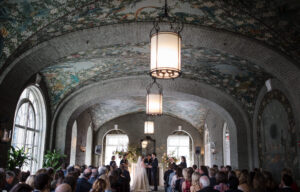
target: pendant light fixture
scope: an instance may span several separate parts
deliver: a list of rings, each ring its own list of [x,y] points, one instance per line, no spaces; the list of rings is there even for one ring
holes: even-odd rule
[[[157,83],[155,78],[154,78],[152,83],[147,87],[147,91],[146,106],[146,114],[149,115],[161,115],[162,113],[162,104],[163,100],[162,93],[163,91],[161,85]],[[156,90],[155,88],[156,86]]]
[[[164,13],[157,17],[155,21],[154,20],[154,25],[150,33],[151,54],[150,59],[151,59],[150,64],[150,75],[155,78],[166,79],[173,79],[179,77],[181,74],[181,37],[180,33],[183,28],[183,23],[178,21],[176,18],[169,16],[168,12],[169,8],[167,5],[167,0],[165,0]],[[168,23],[170,28],[170,29],[165,31],[161,31],[160,26],[161,23]]]

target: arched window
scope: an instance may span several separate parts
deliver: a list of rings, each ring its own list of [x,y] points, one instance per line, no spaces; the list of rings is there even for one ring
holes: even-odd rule
[[[109,165],[111,158],[114,154],[115,151],[122,151],[126,152],[128,148],[129,139],[127,135],[118,130],[114,130],[110,132],[108,133],[110,134],[106,134],[104,141],[105,147],[105,157],[104,161],[105,165]],[[120,160],[121,160],[116,154],[116,160],[115,160],[118,166],[119,166]]]
[[[204,155],[205,165],[211,167],[211,149],[210,140],[209,133],[206,123],[205,126],[205,131],[204,136],[205,150]]]
[[[226,122],[224,123],[223,132],[223,153],[224,165],[231,165],[230,156],[230,135],[228,127]]]
[[[192,141],[189,135],[183,132],[179,131],[177,132],[176,132],[172,135],[168,136],[167,141],[167,153],[168,155],[172,155],[174,156],[180,161],[181,156],[185,156],[186,158],[186,162],[188,167],[192,165],[192,157],[191,159],[192,154],[191,153],[193,148],[192,143]]]
[[[32,160],[22,167],[22,170],[29,170],[33,172],[42,167],[43,161],[44,148],[44,144],[46,128],[46,112],[45,101],[43,96],[39,88],[35,86],[28,86],[22,93],[19,99],[15,115],[14,123],[14,127],[12,141],[12,146],[20,148],[24,148],[27,153],[31,156]]]
[[[70,165],[75,165],[76,163],[76,157],[77,141],[77,122],[75,121],[72,127],[72,137],[71,144],[70,159]]]
[[[87,165],[91,165],[92,163],[92,152],[93,136],[93,131],[91,123],[90,126],[88,128],[86,142],[85,160],[85,164]]]

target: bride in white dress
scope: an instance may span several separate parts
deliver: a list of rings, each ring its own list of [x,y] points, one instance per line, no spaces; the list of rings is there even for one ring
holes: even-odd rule
[[[133,183],[131,188],[133,192],[146,192],[150,191],[150,189],[145,165],[142,157],[140,155],[139,157],[136,166],[135,170],[135,174],[133,179]]]

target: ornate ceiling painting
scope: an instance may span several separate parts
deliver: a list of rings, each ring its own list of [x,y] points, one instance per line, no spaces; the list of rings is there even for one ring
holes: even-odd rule
[[[146,75],[149,69],[149,43],[142,43],[144,44],[119,45],[76,53],[60,60],[56,65],[45,68],[42,72],[48,87],[53,111],[61,100],[75,90],[88,84],[108,79],[136,75]],[[195,48],[183,45],[182,51],[183,73],[183,78],[187,78],[206,83],[214,87],[218,88],[234,97],[247,109],[249,113],[253,113],[255,99],[259,90],[264,82],[269,76],[258,66],[244,59],[215,50],[211,50],[206,48]]]
[[[33,0],[25,0],[21,1],[13,0],[2,0],[0,3],[0,55],[1,53],[0,69],[5,62],[8,66],[13,59],[25,51],[39,43],[64,34],[74,31],[115,23],[138,21],[152,21],[160,12],[163,2],[160,0],[153,0],[149,1],[141,0],[79,0],[74,1],[64,0],[45,0],[41,1]],[[236,32],[261,41],[278,49],[293,57],[297,60],[300,54],[299,41],[300,37],[299,28],[299,2],[278,0],[274,1],[262,0],[245,1],[235,0],[226,1],[224,0],[192,0],[188,1],[180,0],[169,1],[170,13],[179,17],[182,21],[186,23],[211,27]]]

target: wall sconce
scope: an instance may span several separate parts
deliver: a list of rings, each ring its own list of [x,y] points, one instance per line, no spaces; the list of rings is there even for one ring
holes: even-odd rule
[[[6,119],[1,119],[0,122],[0,140],[2,143],[6,143],[10,142],[11,138],[11,129],[10,131],[7,127],[8,120]]]
[[[148,142],[147,140],[143,140],[141,143],[143,149],[147,148]]]
[[[213,142],[210,143],[211,152],[212,154],[216,154],[217,153],[215,143]]]

